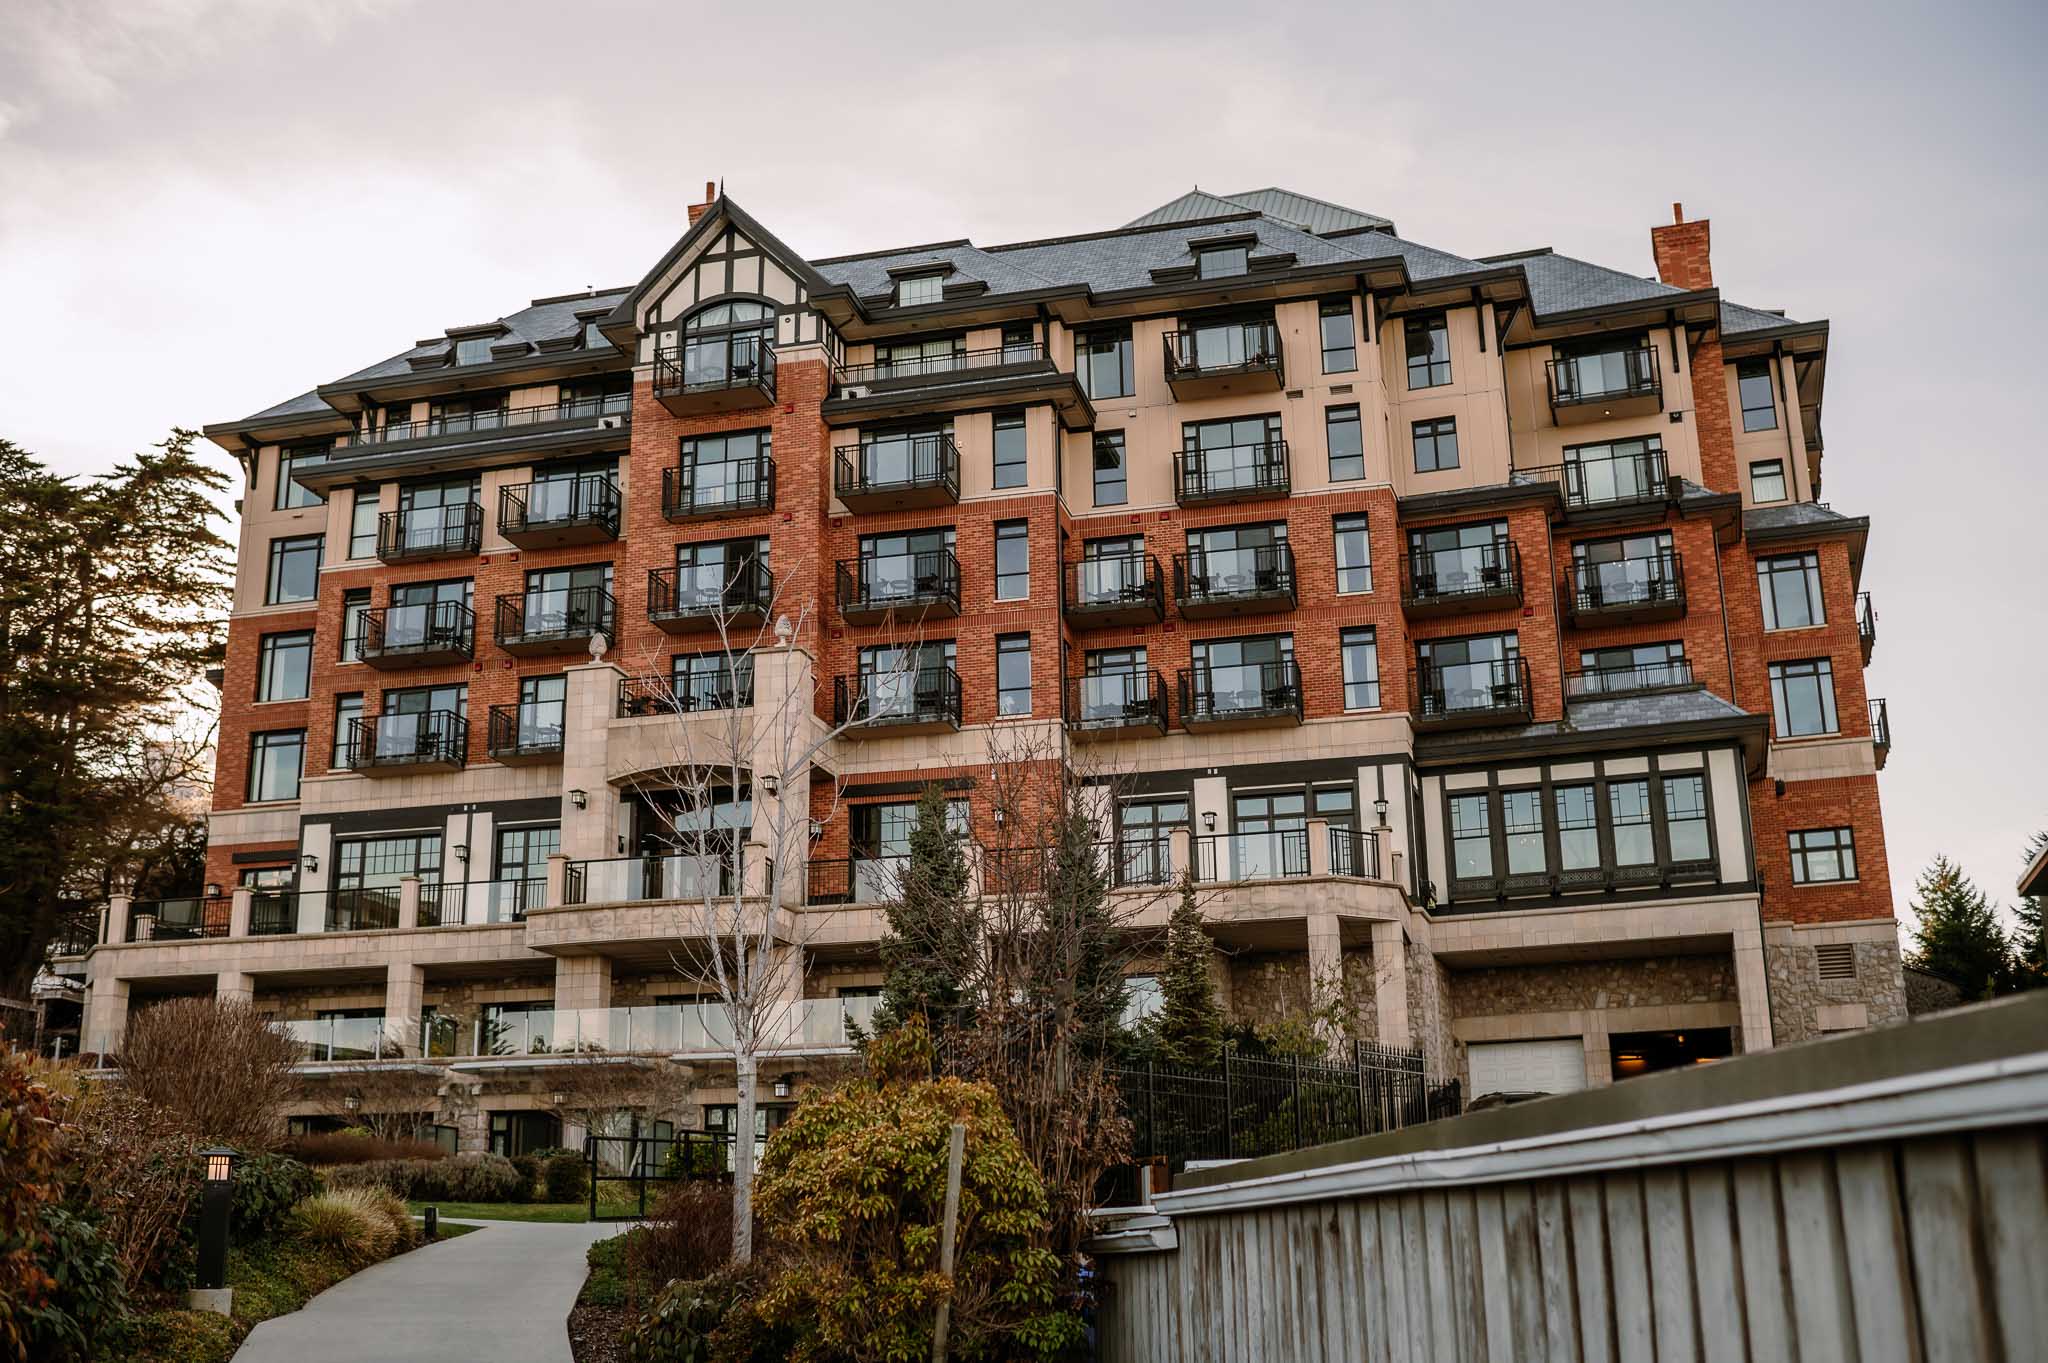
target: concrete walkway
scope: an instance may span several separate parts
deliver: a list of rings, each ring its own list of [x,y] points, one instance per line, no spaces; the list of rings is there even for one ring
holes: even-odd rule
[[[317,1296],[303,1310],[258,1324],[235,1356],[236,1363],[476,1363],[572,1363],[565,1320],[587,1275],[586,1252],[592,1243],[625,1230],[626,1225],[481,1222],[483,1229],[416,1250],[358,1273]]]

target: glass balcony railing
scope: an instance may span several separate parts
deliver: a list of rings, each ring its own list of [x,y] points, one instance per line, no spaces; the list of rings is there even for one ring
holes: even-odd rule
[[[423,1021],[417,1043],[420,1053],[431,1058],[471,1059],[592,1053],[715,1053],[729,1050],[734,1040],[729,1009],[715,999],[582,1009],[539,1007],[486,1009],[482,1017],[430,1016]],[[836,1047],[851,1043],[850,1021],[869,1029],[880,998],[858,997],[798,1000],[769,1010],[764,1020],[767,1048]]]

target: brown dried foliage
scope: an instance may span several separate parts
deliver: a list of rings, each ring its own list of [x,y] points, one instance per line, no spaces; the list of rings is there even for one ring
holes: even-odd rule
[[[119,1062],[125,1084],[131,1091],[169,1111],[191,1135],[249,1152],[275,1150],[284,1139],[283,1112],[297,1090],[292,1068],[298,1057],[294,1044],[248,1003],[207,998],[175,998],[141,1011],[131,1022]]]

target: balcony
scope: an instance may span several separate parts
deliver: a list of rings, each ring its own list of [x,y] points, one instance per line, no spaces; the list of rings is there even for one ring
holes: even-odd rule
[[[1677,619],[1686,612],[1686,596],[1681,554],[1671,553],[1615,561],[1572,564],[1564,593],[1566,613],[1572,625],[1580,627]]]
[[[1564,464],[1516,471],[1517,480],[1556,483],[1560,488],[1568,521],[1614,519],[1617,512],[1627,516],[1639,514],[1642,508],[1677,500],[1679,487],[1670,474],[1665,452],[1660,449],[1572,461]]]
[[[835,573],[837,607],[843,619],[852,624],[878,623],[893,620],[903,623],[954,617],[960,613],[960,567],[954,551],[943,548],[912,553],[876,555],[837,562]]]
[[[361,1017],[337,1017],[280,1021],[275,1024],[295,1045],[301,1062],[332,1063],[404,1058],[408,1053],[408,1047],[396,1023],[387,1030],[387,1019],[381,1015]]]
[[[856,513],[930,507],[957,504],[960,494],[960,451],[951,436],[935,433],[899,439],[880,440],[834,450],[834,495],[848,510]]]
[[[680,673],[670,677],[659,676],[622,678],[619,687],[617,717],[622,719],[682,715],[750,707],[755,702],[752,666],[733,669],[722,665],[713,671]]]
[[[1175,596],[1181,614],[1187,619],[1204,619],[1292,610],[1297,603],[1294,557],[1287,543],[1223,550],[1193,550],[1174,557]]]
[[[1065,722],[1068,734],[1078,741],[1164,736],[1168,729],[1167,690],[1157,669],[1095,672],[1069,678]]]
[[[1862,659],[1867,667],[1871,659],[1877,632],[1875,612],[1870,592],[1858,592],[1856,603],[1856,624]]]
[[[1181,451],[1175,455],[1175,502],[1184,507],[1222,504],[1289,496],[1291,482],[1288,446],[1284,439],[1261,443]]]
[[[192,940],[227,937],[229,931],[231,902],[227,896],[169,898],[152,901],[137,901],[131,905],[131,917],[137,924],[135,935],[137,940]],[[140,925],[143,919],[150,920],[146,930]]]
[[[1073,374],[1061,372],[1041,343],[1020,341],[992,348],[959,351],[845,366],[834,375],[834,391],[822,407],[827,421],[836,425],[871,424],[930,414],[1050,402],[1068,430],[1092,427],[1094,412]]]
[[[492,760],[509,765],[542,763],[560,761],[564,745],[565,701],[537,701],[492,706],[488,712],[487,753]]]
[[[1063,615],[1070,626],[1077,629],[1152,624],[1163,621],[1165,613],[1162,575],[1157,557],[1142,552],[1088,558],[1066,565],[1062,578]]]
[[[1306,827],[1265,831],[1206,835],[1193,838],[1197,880],[1205,883],[1233,882],[1304,877],[1309,876],[1309,841]]]
[[[1690,659],[1676,658],[1664,662],[1625,667],[1583,669],[1565,676],[1567,700],[1578,701],[1690,688],[1696,685]]]
[[[1189,733],[1270,727],[1297,726],[1303,722],[1303,696],[1298,667],[1292,659],[1266,663],[1191,667],[1179,673],[1179,706],[1182,725]]]
[[[653,395],[673,414],[685,416],[771,406],[776,400],[776,350],[766,333],[743,332],[699,339],[656,353],[653,378]]]
[[[1411,550],[1402,604],[1409,618],[1428,618],[1519,607],[1523,602],[1523,581],[1518,545],[1501,539],[1495,543],[1438,550]]]
[[[453,1016],[439,1015],[427,1019],[420,1040],[421,1054],[437,1059],[507,1059],[519,1056],[729,1054],[733,1039],[730,1012],[722,1002],[670,1002],[577,1009],[545,1007],[488,1008],[485,1016],[464,1024]],[[880,1000],[863,997],[804,999],[776,1011],[762,1038],[763,1046],[786,1053],[811,1048],[839,1048],[850,1044],[850,1024],[872,1032],[872,1016]]]
[[[1869,722],[1877,769],[1882,770],[1885,766],[1891,744],[1887,702],[1884,698],[1873,698],[1868,701]]]
[[[631,393],[620,393],[531,406],[495,409],[393,424],[351,434],[343,439],[340,447],[348,452],[370,454],[397,447],[409,448],[432,443],[458,443],[509,436],[539,436],[567,432],[623,429],[631,419]]]
[[[461,715],[448,711],[387,714],[351,720],[343,764],[350,770],[370,777],[425,771],[457,771],[466,765],[468,738],[467,722]]]
[[[344,887],[327,893],[322,930],[328,933],[362,931],[391,930],[400,927],[401,888],[396,885]],[[436,904],[440,901],[438,886],[431,887],[422,884],[423,901],[431,888]]]
[[[766,618],[773,601],[773,575],[767,567],[750,556],[731,566],[722,562],[693,567],[653,570],[649,572],[648,606],[649,620],[667,633],[683,633],[723,627],[730,629],[756,629]]]
[[[835,677],[834,688],[833,725],[851,727],[863,736],[957,730],[962,722],[962,689],[958,673],[950,666],[938,665],[902,672],[866,672]]]
[[[1527,662],[1518,657],[1498,661],[1441,665],[1423,664],[1411,671],[1412,719],[1417,728],[1433,731],[1530,723],[1532,716],[1532,697]]]
[[[1546,362],[1550,406],[1555,424],[1562,426],[1611,418],[1656,414],[1662,407],[1660,363],[1657,351],[1649,344],[1592,354],[1555,358]]]
[[[664,518],[675,524],[717,517],[765,512],[773,508],[776,496],[776,465],[772,456],[760,455],[751,459],[701,462],[686,456],[677,467],[663,470],[662,510]]]
[[[498,597],[496,604],[495,637],[500,648],[517,656],[540,656],[586,652],[593,637],[602,636],[609,642],[615,636],[616,604],[611,594],[599,586],[528,591]]]
[[[616,540],[620,522],[620,493],[617,484],[606,475],[594,474],[568,479],[545,480],[500,489],[498,507],[498,529],[503,538],[523,548],[545,548]]]
[[[564,888],[564,902],[572,905],[702,899],[707,896],[731,895],[738,887],[740,870],[735,849],[715,845],[702,851],[570,862]]]
[[[1272,320],[1192,327],[1167,333],[1164,337],[1165,375],[1176,400],[1276,391],[1284,387],[1283,355],[1278,327]]]
[[[298,932],[299,893],[291,889],[264,888],[255,890],[252,894],[249,932],[251,936],[284,935]]]
[[[473,503],[381,513],[378,520],[377,559],[388,564],[415,562],[477,554],[481,543],[482,506]]]
[[[466,663],[473,657],[475,625],[473,611],[461,602],[449,601],[368,609],[361,614],[362,636],[358,657],[373,668],[385,670]]]

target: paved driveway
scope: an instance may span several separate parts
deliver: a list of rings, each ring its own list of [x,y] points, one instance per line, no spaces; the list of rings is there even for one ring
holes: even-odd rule
[[[565,1320],[585,1279],[588,1245],[626,1229],[623,1225],[484,1222],[481,1230],[417,1250],[358,1273],[313,1299],[303,1310],[258,1324],[235,1356],[236,1363],[552,1363],[572,1363]]]

